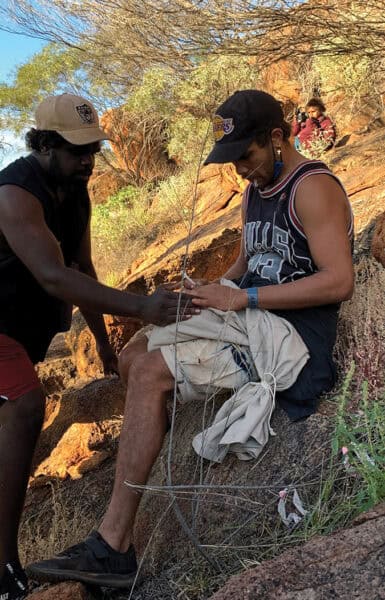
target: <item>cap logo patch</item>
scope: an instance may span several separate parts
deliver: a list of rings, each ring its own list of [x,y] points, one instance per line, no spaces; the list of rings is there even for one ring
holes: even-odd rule
[[[86,104],[82,104],[75,107],[81,119],[84,124],[91,124],[95,122],[95,118],[94,117],[93,112],[90,106]]]
[[[220,141],[225,135],[229,135],[234,129],[233,118],[224,118],[219,115],[215,115],[213,119],[213,130],[214,138],[216,142]]]

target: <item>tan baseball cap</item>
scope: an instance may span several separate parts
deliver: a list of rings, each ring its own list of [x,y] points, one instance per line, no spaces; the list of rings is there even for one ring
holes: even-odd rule
[[[108,140],[109,138],[105,132],[99,125],[99,120],[98,115],[93,105],[87,100],[79,96],[65,93],[60,95],[46,97],[37,108],[35,113],[36,127],[39,130],[44,130],[55,131],[63,137],[68,142],[75,145],[84,145],[103,140]]]

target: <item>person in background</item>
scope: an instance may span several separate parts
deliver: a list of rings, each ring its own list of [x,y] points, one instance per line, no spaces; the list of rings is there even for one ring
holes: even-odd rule
[[[146,297],[110,288],[98,282],[91,256],[90,227],[90,202],[87,186],[101,141],[109,138],[99,126],[98,115],[89,100],[69,94],[47,97],[36,110],[36,126],[27,133],[27,143],[32,153],[13,162],[0,172],[0,600],[21,600],[27,596],[27,579],[20,563],[18,551],[18,530],[34,451],[44,419],[45,397],[33,365],[43,360],[54,334],[70,328],[73,303],[79,306],[96,340],[98,350],[106,374],[118,371],[117,358],[109,342],[102,313],[130,316],[150,323],[167,324],[175,321],[180,308],[180,297],[165,285]],[[190,297],[183,296],[184,319],[201,311],[191,306]]]
[[[295,148],[300,151],[302,148],[306,150],[311,150],[312,145],[320,141],[322,142],[322,150],[326,151],[334,146],[336,135],[335,127],[330,118],[325,113],[326,109],[324,103],[317,97],[309,99],[304,111],[301,107],[296,111],[296,116],[292,124],[292,135],[295,136]]]

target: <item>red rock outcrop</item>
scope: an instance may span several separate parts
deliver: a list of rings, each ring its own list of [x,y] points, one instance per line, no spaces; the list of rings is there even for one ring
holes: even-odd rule
[[[261,77],[261,81],[260,88],[271,94],[285,104],[289,109],[302,104],[301,91],[301,83],[297,77],[298,69],[293,61],[287,60],[282,60],[274,62],[263,70]]]
[[[385,213],[382,213],[376,220],[372,239],[371,250],[374,257],[385,267]]]
[[[322,600],[337,598],[341,600],[379,600],[385,598],[385,503],[367,513],[362,515],[351,528],[339,531],[330,536],[316,538],[304,545],[285,552],[274,560],[266,561],[258,566],[230,579],[224,587],[211,597],[211,600]]]
[[[70,477],[74,479],[81,477],[85,472],[92,470],[107,458],[115,453],[117,440],[120,430],[121,416],[124,410],[124,389],[118,380],[114,378],[90,382],[82,381],[62,393],[55,393],[48,397],[47,402],[45,423],[34,458],[33,474],[30,482],[32,486],[44,485],[49,481]]]
[[[143,115],[136,115],[123,107],[109,110],[101,117],[100,123],[111,139],[110,143],[117,160],[117,166],[124,171],[131,180],[136,182],[153,180],[164,176],[172,171],[174,164],[169,158],[166,149],[166,138],[164,132],[164,124],[157,118],[152,119],[151,114]]]
[[[92,205],[93,204],[99,204],[105,202],[108,197],[115,194],[123,187],[127,185],[127,176],[125,176],[125,171],[111,168],[107,170],[95,169],[91,177],[88,185],[88,189]]]
[[[102,363],[97,352],[95,339],[85,322],[80,312],[76,309],[73,319],[73,324],[70,331],[66,336],[66,340],[72,354],[73,360],[76,365],[77,376],[81,378],[87,378],[91,377],[96,378],[103,376],[103,370]],[[106,314],[104,318],[111,345],[117,354],[127,342],[142,326],[143,322],[125,317],[118,317]]]
[[[228,268],[239,251],[241,217],[240,212],[240,203],[246,184],[236,173],[231,165],[220,166],[215,164],[201,168],[194,199],[192,189],[191,197],[186,199],[186,205],[191,208],[194,204],[194,215],[190,232],[187,237],[185,224],[167,232],[167,237],[161,237],[145,250],[131,266],[129,273],[122,281],[122,286],[128,289],[143,277],[146,282],[153,280],[157,284],[178,275],[187,249],[189,257],[187,266],[190,274],[197,277],[217,277],[219,265],[221,273]]]

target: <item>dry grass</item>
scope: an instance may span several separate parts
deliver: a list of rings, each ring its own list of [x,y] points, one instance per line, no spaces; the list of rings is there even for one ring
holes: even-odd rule
[[[341,309],[337,342],[335,352],[341,375],[345,375],[349,369],[351,364],[355,363],[355,370],[352,383],[349,408],[356,409],[360,400],[363,381],[368,381],[370,399],[377,399],[383,396],[385,388],[385,319],[385,269],[371,257],[363,257],[356,266],[356,283],[354,296],[351,301],[344,303]]]
[[[83,479],[80,493],[76,493],[64,482],[54,482],[49,485],[49,492],[42,501],[37,502],[39,494],[33,493],[33,513],[27,509],[22,526],[20,540],[20,552],[23,565],[38,560],[49,557],[84,538],[95,526],[103,511],[104,507],[100,507],[97,511],[94,504],[95,490],[93,490],[94,482]]]
[[[168,238],[177,228],[181,228],[183,236],[187,232],[192,209],[194,183],[196,175],[196,167],[191,167],[169,177],[155,187],[147,186],[136,188],[129,186],[108,199],[105,203],[94,207],[91,221],[93,258],[100,280],[110,285],[115,284],[139,256],[144,253],[157,238]]]

